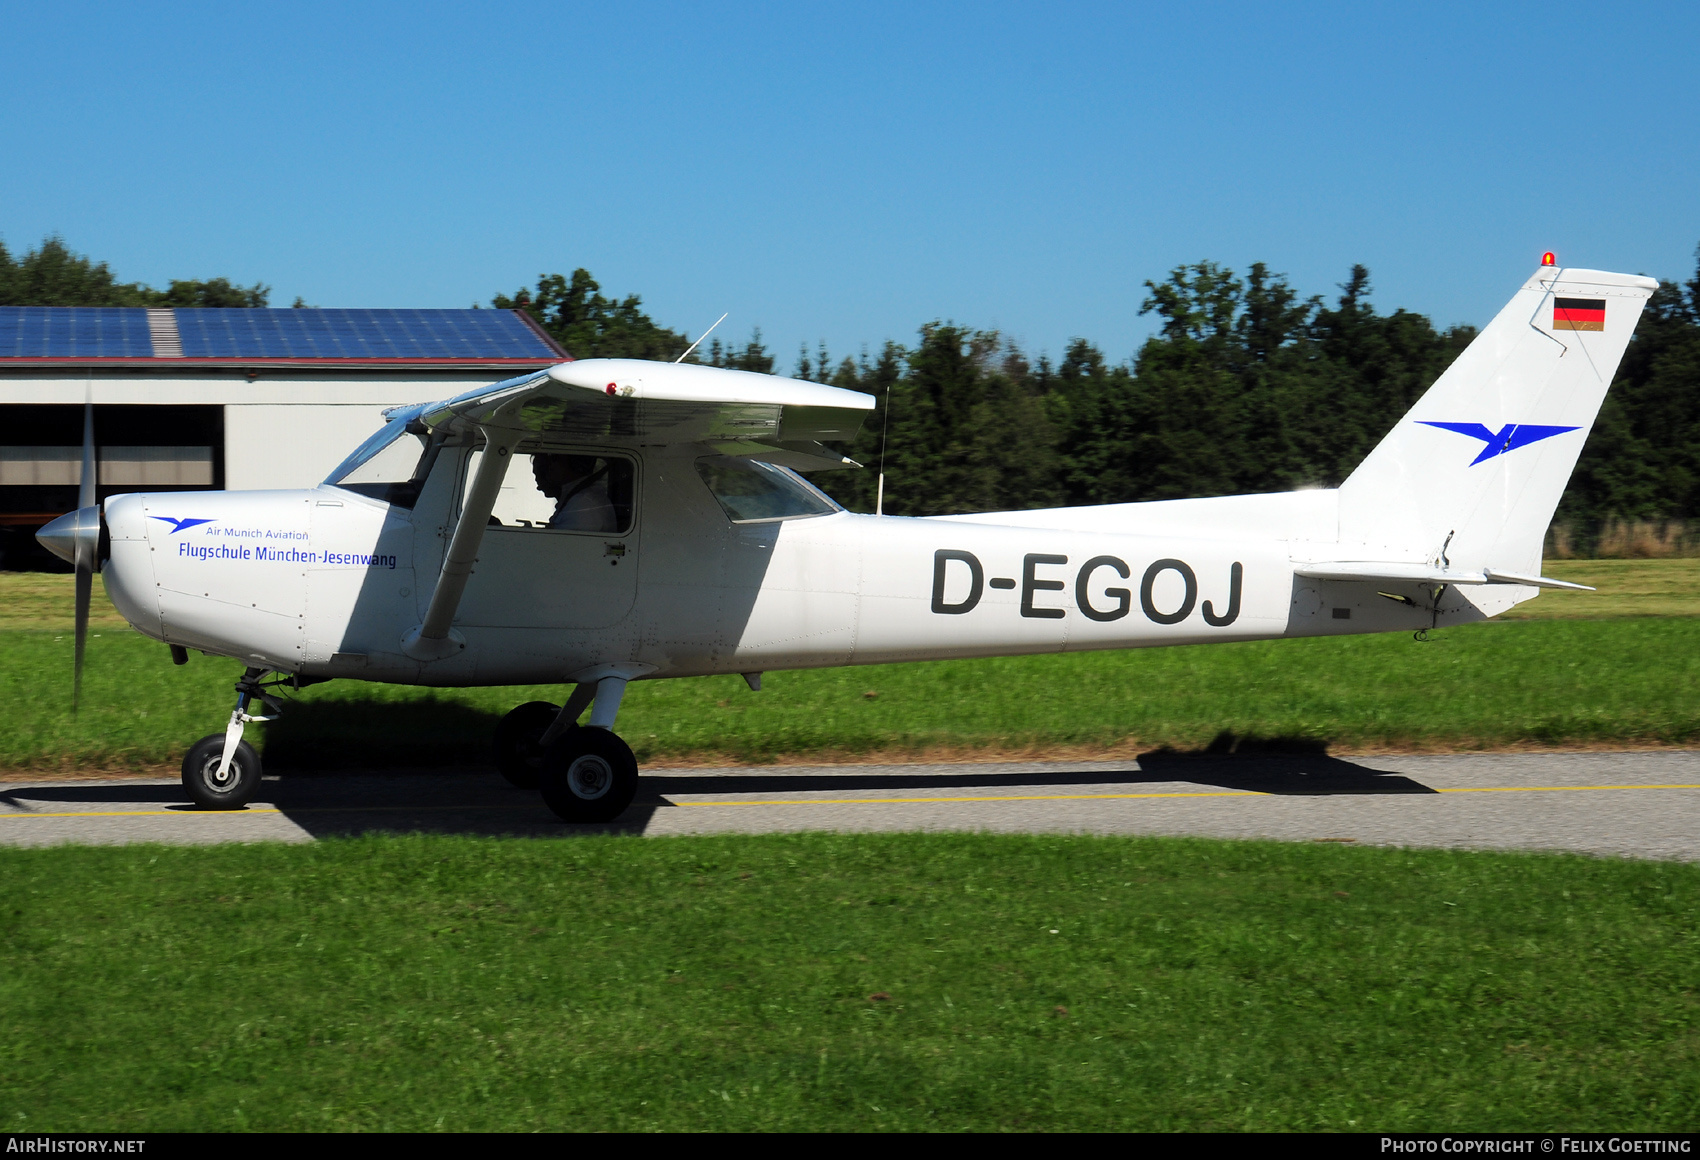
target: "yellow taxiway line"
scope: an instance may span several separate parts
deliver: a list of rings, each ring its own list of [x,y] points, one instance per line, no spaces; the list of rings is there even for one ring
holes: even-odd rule
[[[1087,801],[1179,798],[1349,796],[1337,794],[1272,794],[1259,791],[1191,791],[1181,792],[1032,795],[983,795],[832,799],[763,799],[759,800],[666,802],[673,807],[818,806],[826,805],[945,804],[1044,801]],[[0,820],[24,818],[82,818],[167,816],[207,817],[289,813],[406,812],[495,810],[523,810],[543,807],[520,805],[397,805],[389,806],[304,807],[287,810],[271,807],[257,807],[231,811],[181,809],[175,810],[45,812],[22,811],[0,814]],[[1700,784],[1620,785],[1519,787],[1450,787],[1429,791],[1437,794],[1593,792],[1631,790],[1700,790]],[[1400,794],[1361,796],[1422,796]]]
[[[972,796],[897,798],[819,799],[685,802],[674,802],[676,806],[837,805],[864,804],[944,804],[948,803],[1150,799],[1157,798],[1348,796],[1328,793],[1275,794],[1258,791],[1202,791],[1107,794]],[[1582,786],[1572,787],[1480,787],[1446,788],[1430,791],[1439,793],[1534,792],[1559,792],[1650,789],[1700,789],[1700,784],[1672,784],[1666,785]],[[1400,794],[1368,794],[1360,796],[1411,796]]]

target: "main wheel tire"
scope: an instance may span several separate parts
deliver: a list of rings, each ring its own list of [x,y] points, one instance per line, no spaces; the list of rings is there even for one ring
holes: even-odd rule
[[[261,787],[262,765],[258,754],[246,741],[239,742],[224,778],[219,778],[218,771],[225,745],[225,734],[207,735],[193,745],[183,759],[182,782],[190,798],[201,808],[211,810],[234,810],[243,808]]]
[[[559,713],[560,706],[540,701],[522,704],[507,714],[497,725],[494,737],[494,750],[496,765],[506,780],[520,789],[535,789],[539,785],[542,751],[540,739]]]
[[[566,732],[543,751],[539,787],[545,802],[562,820],[573,823],[599,823],[612,821],[625,811],[636,795],[639,768],[630,748],[617,736],[604,728],[583,727]]]

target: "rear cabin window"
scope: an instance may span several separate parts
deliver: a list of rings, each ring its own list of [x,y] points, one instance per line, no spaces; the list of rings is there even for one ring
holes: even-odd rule
[[[842,510],[837,504],[789,469],[766,463],[727,456],[699,458],[696,465],[699,474],[734,523],[822,516]]]

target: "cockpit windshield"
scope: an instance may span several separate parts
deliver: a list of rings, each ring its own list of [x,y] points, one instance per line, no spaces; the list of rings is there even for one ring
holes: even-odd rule
[[[442,436],[425,437],[414,423],[417,408],[394,415],[385,426],[365,441],[327,477],[324,483],[402,507],[412,507],[442,445]]]

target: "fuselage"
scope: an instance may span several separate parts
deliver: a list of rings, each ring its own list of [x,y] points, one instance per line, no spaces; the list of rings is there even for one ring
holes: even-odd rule
[[[1233,497],[1178,511],[1157,503],[1056,514],[1058,526],[1043,526],[1047,513],[939,519],[864,516],[842,511],[803,518],[739,521],[728,516],[693,467],[703,448],[625,448],[637,468],[633,517],[621,535],[489,526],[453,626],[464,647],[440,660],[415,660],[400,643],[421,622],[439,575],[468,473],[465,450],[447,450],[409,508],[332,486],[293,491],[132,494],[108,500],[106,586],[115,606],[137,630],[165,642],[305,676],[447,686],[560,682],[590,666],[616,662],[656,677],[1417,629],[1478,619],[1512,603],[1512,595],[1443,593],[1437,605],[1413,585],[1403,601],[1383,597],[1371,585],[1296,578],[1293,560],[1314,549],[1315,528],[1296,531],[1271,515],[1245,519],[1247,510],[1281,511],[1280,497]],[[1319,498],[1295,492],[1292,507],[1319,510]]]

